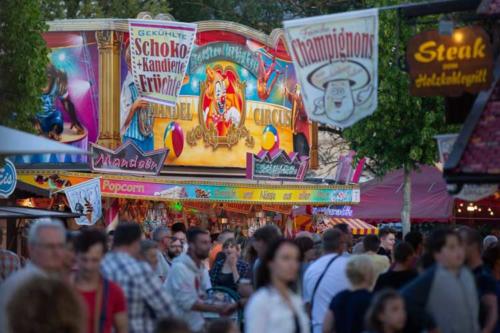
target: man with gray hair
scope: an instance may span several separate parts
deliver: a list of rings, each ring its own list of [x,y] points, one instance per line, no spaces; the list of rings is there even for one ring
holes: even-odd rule
[[[166,281],[168,274],[170,270],[171,263],[169,263],[167,254],[172,237],[171,236],[171,232],[169,228],[165,226],[160,226],[155,228],[152,234],[152,239],[157,243],[158,247],[157,255],[158,259],[158,263],[155,272],[162,282]]]
[[[59,276],[63,268],[65,252],[65,229],[63,225],[59,220],[51,219],[39,219],[34,221],[29,230],[28,237],[28,248],[31,261],[23,268],[8,277],[3,283],[0,288],[0,332],[7,332],[6,313],[6,306],[10,298],[19,287],[25,282],[31,278],[38,276]]]

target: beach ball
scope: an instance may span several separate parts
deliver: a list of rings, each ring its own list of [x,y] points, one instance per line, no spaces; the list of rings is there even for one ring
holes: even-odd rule
[[[182,129],[180,125],[176,122],[172,121],[168,125],[165,130],[163,139],[165,148],[169,149],[167,160],[172,161],[179,157],[183,151],[184,141],[184,137]]]
[[[279,147],[279,137],[277,129],[272,125],[268,125],[264,128],[262,136],[262,143],[261,145],[263,150],[267,150],[269,151],[275,149]]]

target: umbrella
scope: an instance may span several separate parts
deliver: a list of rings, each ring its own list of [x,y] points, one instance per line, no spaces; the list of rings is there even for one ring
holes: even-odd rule
[[[8,127],[0,126],[0,155],[8,156],[15,155],[47,154],[89,154],[89,152],[75,147],[42,137],[13,129]]]

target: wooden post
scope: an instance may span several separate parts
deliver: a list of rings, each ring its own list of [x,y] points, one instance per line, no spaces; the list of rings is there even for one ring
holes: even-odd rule
[[[99,145],[113,149],[120,145],[121,141],[120,134],[120,98],[121,82],[120,78],[121,50],[121,39],[124,33],[107,30],[103,31],[96,31],[96,37],[99,53],[99,117],[100,129],[98,141]]]
[[[311,131],[311,140],[310,159],[310,163],[309,167],[314,170],[319,168],[318,151],[318,123],[316,122],[312,122]]]

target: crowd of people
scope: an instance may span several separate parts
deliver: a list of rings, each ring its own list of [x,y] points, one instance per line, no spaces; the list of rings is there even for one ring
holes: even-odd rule
[[[107,234],[90,226],[77,232],[68,232],[60,221],[44,219],[31,224],[28,235],[29,260],[23,265],[15,253],[0,249],[0,331],[12,333],[202,333],[395,333],[399,332],[484,333],[500,332],[498,319],[500,294],[500,244],[494,236],[481,237],[480,232],[467,227],[437,229],[425,236],[413,230],[400,240],[392,229],[381,229],[378,235],[368,235],[354,240],[348,225],[339,225],[325,231],[321,236],[304,232],[297,234],[294,239],[285,239],[275,225],[265,225],[248,238],[227,229],[215,236],[198,227],[186,229],[183,223],[158,227],[147,240],[138,223],[120,223],[114,231]],[[216,301],[208,296],[213,289],[225,292],[232,298]]]

